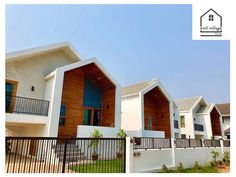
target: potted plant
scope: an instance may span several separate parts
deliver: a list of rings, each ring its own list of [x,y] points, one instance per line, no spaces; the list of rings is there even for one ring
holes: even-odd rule
[[[94,138],[90,141],[89,146],[90,147],[94,148],[93,149],[92,158],[93,161],[96,161],[98,159],[98,155],[97,150],[98,152],[98,146],[100,142],[101,141],[97,138],[102,138],[103,136],[100,130],[96,129],[94,129],[90,136],[92,138]]]
[[[117,158],[122,158],[123,157],[123,153],[124,147],[123,149],[124,145],[124,141],[120,140],[119,142],[118,140],[117,153]],[[120,129],[117,134],[117,137],[120,138],[126,138],[127,136],[127,135],[124,130],[125,129]]]

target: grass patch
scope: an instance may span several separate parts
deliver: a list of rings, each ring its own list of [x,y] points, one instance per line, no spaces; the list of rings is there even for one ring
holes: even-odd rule
[[[184,173],[219,173],[217,169],[214,167],[207,166],[205,167],[200,167],[199,169],[189,168],[184,169],[183,172],[180,173]],[[179,172],[176,171],[178,170],[168,170],[168,173],[179,173]]]
[[[89,164],[85,164],[77,165],[69,168],[72,170],[76,172],[83,173],[124,173],[124,159],[117,159],[113,160],[98,160]]]

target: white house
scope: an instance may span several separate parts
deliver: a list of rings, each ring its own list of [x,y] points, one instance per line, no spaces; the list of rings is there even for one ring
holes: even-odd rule
[[[126,130],[127,134],[131,137],[155,137],[168,138],[179,137],[179,115],[177,107],[174,103],[172,99],[157,78],[152,80],[146,81],[139,83],[135,84],[122,88],[122,109],[121,127]],[[175,122],[175,129],[174,126],[174,120]]]
[[[97,128],[101,130],[104,137],[114,137],[120,128],[121,106],[121,87],[102,65],[94,58],[83,60],[70,43],[66,42],[10,53],[7,53],[6,58],[6,132],[7,136],[28,136],[57,137],[88,137],[93,129]]]
[[[213,137],[218,138],[224,135],[222,134],[223,130],[222,121],[221,115],[215,104],[208,104],[201,95],[196,97],[174,100],[177,105],[180,113],[180,122],[181,138],[187,138],[206,139],[210,139]]]
[[[222,104],[218,104],[216,105],[222,116],[222,120],[223,124],[224,134],[227,138],[228,139],[230,139],[230,103],[224,103]]]

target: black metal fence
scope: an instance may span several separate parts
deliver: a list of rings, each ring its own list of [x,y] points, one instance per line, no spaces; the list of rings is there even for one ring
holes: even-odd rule
[[[165,138],[160,138],[144,137],[134,137],[134,144],[133,148],[136,149],[156,149],[167,148],[171,148],[171,139]]]
[[[6,95],[6,112],[11,113],[26,114],[41,115],[46,116],[48,115],[49,101],[37,99],[22,97],[18,96],[14,96]]]
[[[203,125],[199,124],[194,124],[194,130],[197,131],[204,131]]]
[[[176,139],[176,148],[189,148],[202,147],[202,143],[201,139]]]
[[[204,139],[204,146],[207,147],[220,147],[221,145],[220,144],[220,140],[214,140],[208,139]]]
[[[124,173],[125,171],[126,143],[125,139],[119,138],[78,138],[70,139],[39,137],[6,137],[6,152],[5,169],[7,173]]]
[[[226,147],[230,147],[230,140],[223,140],[223,146]]]

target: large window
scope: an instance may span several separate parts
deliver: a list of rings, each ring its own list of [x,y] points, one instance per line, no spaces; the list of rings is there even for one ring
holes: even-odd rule
[[[186,127],[185,126],[185,117],[184,116],[180,116],[181,129],[182,128]]]
[[[59,125],[60,126],[65,126],[66,116],[66,105],[62,104],[61,105],[60,112]]]

